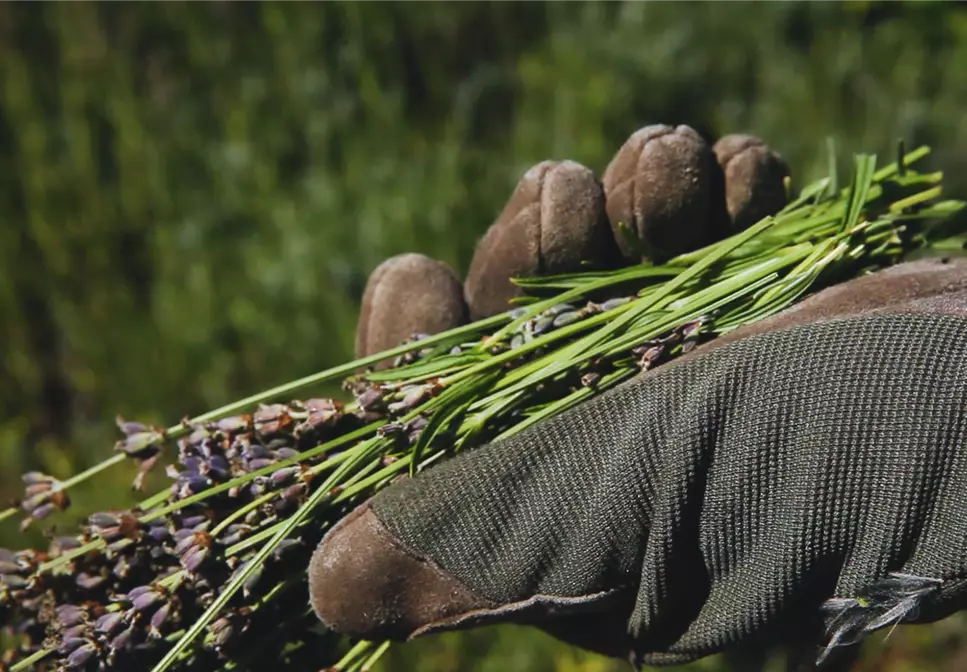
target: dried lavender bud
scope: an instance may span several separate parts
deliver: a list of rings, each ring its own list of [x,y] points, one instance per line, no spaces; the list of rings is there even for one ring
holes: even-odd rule
[[[274,457],[281,461],[295,458],[299,456],[300,452],[294,449],[285,447],[278,449],[274,451]]]
[[[28,580],[20,576],[13,574],[4,574],[0,576],[0,583],[2,583],[5,588],[12,590],[24,589],[29,584]]]
[[[106,577],[99,575],[93,575],[85,572],[81,572],[77,576],[75,580],[76,585],[81,588],[87,590],[94,590],[102,585],[106,581]]]
[[[220,432],[231,433],[249,429],[252,421],[251,415],[241,415],[222,418],[216,422],[216,427]]]
[[[31,517],[36,520],[40,520],[45,518],[55,511],[56,507],[52,504],[43,504],[29,513]]]
[[[786,205],[787,200],[785,180],[790,174],[789,167],[781,156],[768,147],[762,140],[754,136],[743,134],[733,134],[719,139],[712,148],[723,175],[724,187],[724,205],[727,212],[727,226],[721,235],[728,235],[743,230],[767,216],[774,215]]]
[[[180,557],[180,561],[183,567],[188,571],[192,573],[196,573],[209,556],[209,548],[201,546],[194,546],[190,550]]]
[[[276,487],[286,484],[298,476],[301,472],[300,467],[295,466],[280,469],[272,473],[269,478],[271,484]]]
[[[4,575],[11,574],[15,575],[27,571],[24,567],[18,563],[0,560],[0,574]]]
[[[113,651],[117,651],[129,649],[133,643],[135,632],[135,625],[133,624],[117,635],[111,640],[109,645]]]
[[[582,386],[591,388],[595,387],[600,380],[601,377],[599,373],[590,372],[583,375],[582,376],[580,381]]]
[[[160,450],[164,440],[164,434],[158,431],[147,431],[129,435],[115,444],[115,450],[123,452],[131,457],[146,458],[154,455]]]
[[[89,642],[76,649],[68,656],[67,663],[69,667],[78,668],[83,666],[95,655],[96,651],[95,645]]]
[[[379,410],[382,406],[384,402],[384,394],[382,390],[375,387],[367,389],[356,397],[356,403],[364,410]]]
[[[250,444],[242,453],[243,457],[248,460],[259,459],[264,459],[272,457],[271,452],[266,447],[259,444]]]
[[[65,640],[77,638],[84,638],[88,630],[88,625],[85,623],[81,623],[69,628],[60,633],[61,638]]]
[[[95,630],[109,636],[115,632],[123,625],[123,616],[122,612],[111,612],[105,614],[98,618],[95,624]]]
[[[608,311],[626,304],[631,301],[634,297],[616,297],[602,303],[600,307],[602,311]]]
[[[259,459],[248,460],[247,466],[249,471],[258,471],[264,468],[275,464],[277,461],[271,458],[257,458]]]
[[[583,271],[585,261],[592,267],[609,267],[615,264],[618,254],[607,222],[604,193],[600,183],[590,169],[572,161],[544,161],[530,169],[523,177],[499,217],[478,243],[466,279],[465,294],[473,319],[488,317],[506,311],[511,300],[521,295],[521,289],[512,282],[512,278]]]
[[[539,335],[549,330],[553,327],[554,319],[549,316],[540,316],[533,322],[533,326],[531,328],[531,333],[535,335]]]
[[[390,413],[397,414],[411,409],[417,406],[424,401],[427,391],[423,385],[418,385],[405,389],[403,398],[400,401],[389,404],[387,408]]]
[[[200,525],[210,523],[208,516],[201,514],[198,515],[188,516],[182,519],[181,523],[184,528],[189,528],[194,529]]]
[[[631,135],[612,160],[603,176],[607,212],[616,241],[626,259],[637,263],[641,251],[633,248],[619,229],[619,223],[627,226],[645,247],[645,256],[659,259],[675,256],[713,242],[713,232],[710,221],[710,197],[713,180],[714,157],[710,148],[695,130],[687,126],[652,125],[643,128]]]
[[[420,254],[403,254],[388,259],[378,266],[369,277],[362,301],[361,310],[357,326],[355,348],[357,357],[363,357],[396,347],[413,334],[420,333],[436,334],[460,326],[467,321],[468,313],[463,294],[463,287],[454,271],[445,264]],[[383,361],[378,367],[386,367],[391,362]]]
[[[134,421],[126,421],[120,416],[116,416],[116,425],[123,434],[128,435],[150,432],[152,428],[146,424]]]
[[[87,617],[86,610],[73,605],[64,605],[57,607],[56,612],[57,618],[60,624],[64,627],[70,627],[86,621]]]
[[[79,638],[62,638],[58,647],[58,652],[62,654],[67,654],[88,643],[86,638],[81,637]]]
[[[293,421],[291,416],[288,411],[288,407],[282,404],[274,404],[260,407],[254,414],[253,419],[256,430],[263,435],[270,435],[283,431],[291,425]]]
[[[46,484],[52,484],[57,481],[53,477],[38,471],[29,471],[22,475],[22,480],[25,485]]]
[[[169,603],[165,603],[153,614],[150,620],[150,626],[152,630],[152,634],[157,637],[161,637],[161,629],[166,623],[172,611],[172,605]]]
[[[511,349],[517,349],[521,347],[525,344],[525,338],[523,334],[517,333],[512,337],[510,345]]]
[[[574,306],[566,303],[557,304],[549,308],[542,313],[545,315],[552,316],[556,316],[566,312],[571,312],[576,310]]]
[[[582,319],[583,315],[578,311],[573,311],[571,312],[566,312],[558,314],[554,319],[552,324],[553,328],[560,328],[574,323]]]
[[[49,482],[42,482],[29,485],[25,488],[25,494],[28,499],[32,499],[41,495],[44,495],[52,490],[52,484]]]

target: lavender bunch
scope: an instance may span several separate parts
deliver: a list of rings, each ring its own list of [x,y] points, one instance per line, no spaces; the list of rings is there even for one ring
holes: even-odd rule
[[[522,280],[530,295],[513,311],[438,335],[417,335],[398,348],[287,384],[165,429],[120,420],[116,456],[64,482],[39,473],[26,474],[24,499],[0,518],[23,510],[28,524],[69,506],[68,488],[121,461],[137,463],[137,482],[163,458],[171,485],[132,509],[94,513],[71,536],[54,538],[47,549],[0,550],[0,622],[9,643],[1,664],[9,670],[245,670],[280,664],[291,670],[365,671],[387,647],[386,643],[348,642],[325,630],[310,612],[304,575],[310,556],[321,537],[351,508],[383,486],[460,451],[508,436],[735,328],[779,312],[808,292],[893,262],[908,251],[937,243],[933,224],[962,209],[962,202],[938,201],[940,176],[915,173],[906,166],[927,153],[923,148],[876,172],[874,157],[858,157],[852,185],[840,191],[830,178],[809,187],[781,212],[728,239],[660,265],[645,264],[612,272]],[[321,381],[343,379],[345,398],[278,402]],[[369,366],[395,356],[394,366],[376,371]]]

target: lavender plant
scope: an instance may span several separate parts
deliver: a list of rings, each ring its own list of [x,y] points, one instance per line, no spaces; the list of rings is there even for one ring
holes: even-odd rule
[[[0,518],[23,512],[25,524],[37,523],[56,510],[69,508],[68,489],[124,461],[138,464],[136,483],[163,459],[171,486],[128,510],[99,512],[80,522],[74,535],[53,538],[47,549],[0,550],[0,618],[7,646],[1,665],[8,670],[242,670],[282,664],[292,670],[366,671],[389,644],[345,641],[320,626],[309,609],[304,575],[310,554],[325,532],[356,504],[400,476],[423,469],[459,451],[508,436],[694,348],[698,343],[781,311],[808,292],[894,262],[912,249],[959,244],[942,225],[965,204],[940,198],[942,175],[917,173],[908,166],[928,153],[925,147],[907,154],[901,149],[896,162],[877,171],[875,156],[857,156],[852,184],[839,190],[833,175],[806,188],[783,211],[726,240],[659,265],[644,264],[612,272],[518,280],[529,291],[518,309],[437,335],[417,335],[399,347],[264,392],[165,429],[121,420],[115,456],[65,482],[35,471],[24,475],[24,498]],[[343,380],[345,399],[288,398],[330,380]],[[371,365],[395,356],[393,367],[377,370]]]

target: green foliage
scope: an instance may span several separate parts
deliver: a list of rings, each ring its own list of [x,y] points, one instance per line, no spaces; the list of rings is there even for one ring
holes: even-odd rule
[[[475,244],[527,167],[545,158],[573,158],[600,172],[626,136],[648,122],[688,123],[710,136],[753,130],[787,157],[800,185],[826,173],[825,137],[835,138],[842,157],[860,151],[890,155],[897,137],[936,148],[925,167],[945,169],[950,197],[967,197],[967,126],[962,121],[967,85],[967,9],[954,3],[571,3],[292,3],[0,4],[0,431],[0,494],[17,493],[16,473],[37,466],[63,478],[104,458],[114,437],[114,413],[168,425],[251,392],[349,360],[357,306],[366,274],[388,255],[411,250],[433,255],[465,271]],[[500,629],[470,635],[435,638],[390,652],[388,669],[548,669],[592,671],[618,669],[512,630]],[[940,626],[896,632],[883,670],[927,669],[909,662],[957,642]],[[132,473],[120,468],[112,493],[79,489],[71,519],[91,509],[121,504]],[[3,543],[21,542],[6,528]]]

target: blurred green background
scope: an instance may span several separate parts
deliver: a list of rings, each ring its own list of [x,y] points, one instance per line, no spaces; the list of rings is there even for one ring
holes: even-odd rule
[[[0,3],[0,496],[16,497],[21,471],[36,467],[65,478],[110,454],[114,414],[164,424],[349,359],[358,303],[367,274],[387,255],[419,250],[465,271],[476,240],[497,215],[523,171],[543,158],[575,159],[600,172],[628,134],[647,123],[689,123],[710,137],[737,131],[755,131],[788,158],[799,184],[826,174],[826,137],[836,139],[847,171],[849,151],[892,152],[897,138],[936,148],[927,165],[947,171],[948,195],[967,199],[967,5],[929,2],[765,3],[238,3]],[[490,628],[476,633],[440,636],[390,651],[380,670],[439,670],[604,672],[628,667],[576,651],[522,628]],[[967,670],[953,658],[967,635],[967,620],[957,617],[929,627],[907,627],[869,643],[867,671]],[[76,493],[77,508],[51,522],[68,525],[89,509],[130,504],[133,468],[123,467]],[[0,529],[0,544],[26,543],[13,524]],[[726,663],[714,658],[688,669],[727,671]]]

